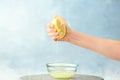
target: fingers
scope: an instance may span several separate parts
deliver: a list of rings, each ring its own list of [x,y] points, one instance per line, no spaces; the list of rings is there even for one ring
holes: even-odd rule
[[[51,32],[56,33],[56,31],[52,26],[51,24],[48,24],[47,29],[48,34],[49,33],[53,33]]]
[[[49,23],[47,27],[47,31],[49,36],[54,40],[57,41],[57,38],[58,34],[54,28],[53,28],[51,23]]]
[[[57,37],[58,35],[58,33],[56,32],[49,32],[48,35],[52,37]]]

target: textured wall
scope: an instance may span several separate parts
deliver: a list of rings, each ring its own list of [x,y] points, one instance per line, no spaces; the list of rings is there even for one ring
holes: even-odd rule
[[[45,65],[46,63],[57,62],[67,62],[79,64],[79,66],[78,73],[83,74],[87,74],[101,76],[105,78],[105,80],[120,80],[120,62],[118,61],[111,60],[105,57],[83,48],[77,46],[62,42],[55,42],[50,39],[47,35],[46,30],[46,26],[49,21],[50,21],[54,14],[58,14],[64,17],[70,25],[72,29],[91,35],[98,37],[117,40],[120,40],[120,36],[119,38],[120,32],[120,0],[0,0],[0,79],[5,80],[15,80],[20,76],[30,74],[36,74],[47,73]]]

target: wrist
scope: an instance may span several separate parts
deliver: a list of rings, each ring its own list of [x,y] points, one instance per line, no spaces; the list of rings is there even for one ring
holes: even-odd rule
[[[67,32],[65,41],[68,42],[72,42],[70,41],[74,38],[71,36],[74,36],[74,30],[70,29],[72,30],[69,30],[69,32]]]

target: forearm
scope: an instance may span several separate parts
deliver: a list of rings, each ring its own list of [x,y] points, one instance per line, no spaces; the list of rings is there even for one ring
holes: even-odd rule
[[[120,60],[120,42],[118,41],[103,39],[94,37],[80,33],[73,30],[72,30],[68,40],[67,42],[80,46],[94,51],[99,53],[110,58]]]

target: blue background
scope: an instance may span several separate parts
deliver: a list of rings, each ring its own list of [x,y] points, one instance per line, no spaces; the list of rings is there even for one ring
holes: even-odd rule
[[[101,38],[111,39],[116,40],[120,40],[120,36],[119,38],[120,32],[120,0],[0,0],[0,66],[0,79],[6,78],[2,76],[1,75],[8,75],[9,79],[7,80],[12,80],[19,76],[31,74],[38,74],[47,73],[46,67],[46,63],[59,62],[65,62],[79,64],[79,67],[77,73],[82,74],[97,75],[105,78],[105,80],[120,80],[120,62],[109,59],[97,53],[68,43],[62,42],[56,42],[52,41],[50,37],[47,34],[46,30],[46,26],[56,13],[57,14],[63,17],[64,17],[69,24],[71,28],[77,31],[90,35]]]

